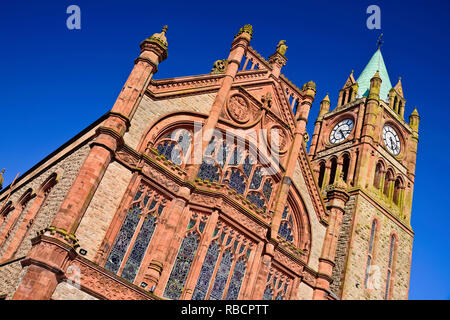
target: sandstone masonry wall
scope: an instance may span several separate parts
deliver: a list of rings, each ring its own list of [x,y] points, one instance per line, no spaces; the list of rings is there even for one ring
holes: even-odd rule
[[[37,191],[41,185],[52,173],[56,172],[60,174],[60,178],[57,184],[53,188],[46,202],[40,209],[31,227],[22,243],[21,243],[15,256],[16,258],[25,256],[31,248],[31,239],[35,237],[37,232],[50,225],[75,178],[90,149],[87,144],[69,154],[67,157],[62,158],[44,171],[36,175],[29,181],[16,190],[12,194],[10,199],[14,204],[23,193],[30,188]],[[22,268],[19,261],[2,267],[0,267],[0,294],[7,294],[7,299],[11,298],[17,287],[19,278]],[[26,209],[22,213],[12,230],[10,236],[0,250],[0,254],[4,253],[28,210],[31,205],[27,205]]]
[[[116,212],[121,200],[124,195],[133,174],[118,162],[112,162],[107,169],[103,178],[100,183],[80,224],[76,232],[81,248],[87,250],[86,258],[92,260],[95,256],[108,229]]]
[[[349,252],[346,275],[343,290],[343,299],[384,299],[386,285],[390,240],[392,231],[397,234],[397,245],[396,252],[394,256],[393,266],[394,272],[391,280],[394,284],[392,296],[393,300],[407,299],[410,274],[410,257],[412,249],[412,236],[374,205],[361,195],[358,195],[356,210],[356,218],[352,236],[353,238]],[[374,258],[372,264],[376,266],[374,278],[378,280],[371,291],[364,288],[364,277],[366,270],[367,257],[372,221],[374,217],[378,218],[379,226],[375,239],[374,246]],[[355,287],[358,282],[360,287]]]

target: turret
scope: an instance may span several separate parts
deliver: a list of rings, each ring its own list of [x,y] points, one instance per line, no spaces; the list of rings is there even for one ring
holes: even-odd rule
[[[327,94],[320,104],[320,109],[319,114],[315,123],[314,132],[311,141],[311,143],[309,151],[309,156],[311,157],[315,154],[317,147],[317,143],[322,124],[323,116],[329,112],[330,106],[330,101],[328,93]]]
[[[4,180],[3,175],[3,174],[5,171],[5,169],[3,169],[0,174],[0,191],[2,188]]]
[[[377,71],[370,81],[370,86],[368,98],[368,101],[373,100],[379,101],[380,99],[380,92],[382,81],[379,71],[377,69]]]
[[[413,132],[418,133],[420,117],[418,113],[417,108],[415,108],[413,112],[411,114],[409,118],[409,124],[410,126],[413,130]]]

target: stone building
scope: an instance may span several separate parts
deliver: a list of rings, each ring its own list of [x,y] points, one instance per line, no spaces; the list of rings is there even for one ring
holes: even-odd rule
[[[419,119],[416,109],[411,115],[408,123],[404,122],[405,101],[400,81],[392,87],[379,49],[357,80],[351,74],[340,92],[337,107],[331,110],[328,96],[322,101],[308,154],[306,124],[316,92],[316,84],[310,80],[299,88],[280,73],[287,61],[285,41],[281,41],[267,61],[250,46],[253,30],[246,24],[235,36],[227,59],[216,61],[210,74],[157,80],[152,78],[167,56],[167,27],[142,42],[140,54],[112,109],[106,114],[17,179],[0,193],[0,296],[5,299],[369,299],[408,299],[413,234],[410,223]]]

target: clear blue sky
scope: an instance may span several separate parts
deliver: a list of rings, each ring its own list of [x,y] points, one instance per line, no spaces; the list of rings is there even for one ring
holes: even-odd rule
[[[406,118],[417,105],[421,118],[412,223],[415,235],[410,293],[410,299],[450,299],[449,209],[450,151],[448,146],[450,115],[448,102],[450,65],[450,2],[433,0],[423,1],[317,1],[242,2],[150,1],[80,1],[22,1],[0,1],[0,97],[1,115],[0,166],[6,168],[5,186],[11,182],[17,172],[23,173],[111,108],[128,75],[139,52],[139,44],[143,39],[160,30],[163,25],[168,24],[169,58],[161,64],[155,79],[209,73],[214,60],[226,58],[234,35],[243,24],[253,24],[254,30],[253,47],[266,58],[273,52],[279,40],[286,39],[288,62],[282,72],[298,86],[313,79],[318,87],[317,98],[310,115],[309,132],[318,113],[319,102],[328,91],[335,106],[338,91],[353,68],[357,77],[376,49],[376,41],[381,31],[366,28],[366,8],[373,3],[381,7],[381,25],[385,43],[382,50],[392,84],[401,76],[407,103]],[[71,3],[81,7],[81,30],[67,30],[66,25],[66,9]]]

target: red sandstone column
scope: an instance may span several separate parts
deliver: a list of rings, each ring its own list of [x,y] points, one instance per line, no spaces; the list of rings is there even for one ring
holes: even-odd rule
[[[313,293],[313,300],[328,300],[329,288],[332,281],[332,272],[335,265],[335,256],[339,234],[344,213],[344,207],[350,196],[346,192],[346,184],[342,181],[342,177],[339,179],[335,184],[326,187],[328,203],[327,201],[327,207],[330,216],[329,223],[325,237],[321,256],[319,260],[318,274],[318,278],[316,282],[316,286]]]
[[[259,300],[262,298],[265,288],[267,281],[268,275],[270,271],[271,262],[273,258],[274,254],[274,245],[271,243],[266,243],[264,255],[261,258],[261,262],[256,282],[252,295],[249,299],[255,300]]]
[[[294,139],[291,145],[287,159],[286,170],[275,201],[274,212],[272,220],[271,234],[276,235],[280,226],[282,214],[287,200],[292,179],[300,150],[300,149],[304,140],[304,135],[309,111],[314,100],[316,90],[314,82],[309,82],[303,86],[304,99],[299,106],[296,114],[297,118],[296,127],[294,133]]]
[[[233,42],[228,59],[228,65],[220,88],[211,107],[208,119],[202,129],[198,134],[202,136],[196,136],[196,141],[202,141],[201,150],[195,150],[196,154],[198,152],[193,158],[198,161],[203,158],[204,153],[213,135],[213,130],[216,126],[222,109],[228,96],[241,62],[242,58],[246,52],[252,37],[252,25],[246,25],[240,29]],[[197,173],[201,163],[195,163],[187,169],[188,173],[188,178],[190,179],[194,178]]]
[[[91,149],[52,223],[63,236],[62,240],[75,239],[68,244],[73,248],[76,241],[74,234],[111,160],[114,153],[122,142],[122,138],[129,126],[130,120],[145,91],[152,76],[157,70],[157,65],[167,57],[167,41],[165,33],[168,27],[164,27],[162,32],[154,35],[141,43],[141,54],[136,60],[135,65],[109,116],[97,131],[97,136],[91,144]],[[32,272],[26,273],[13,298],[14,299],[49,299],[57,284],[54,280],[54,274],[48,272],[52,256],[47,257],[31,268]],[[48,284],[48,290],[42,291],[39,283],[35,281],[36,277]],[[37,242],[30,252],[39,252],[42,248],[42,242]],[[36,260],[27,259],[33,266]]]

